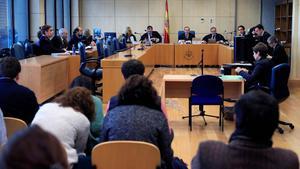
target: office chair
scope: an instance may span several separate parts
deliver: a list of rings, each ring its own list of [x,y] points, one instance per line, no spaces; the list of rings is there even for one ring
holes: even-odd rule
[[[112,38],[117,37],[116,34],[116,32],[104,32],[104,36],[106,40],[109,36],[110,37]]]
[[[100,40],[97,40],[96,44],[98,56],[98,59],[99,57],[101,61],[104,57],[104,44],[102,39],[98,39]],[[101,65],[101,62],[100,63]]]
[[[270,90],[270,94],[275,97],[278,101],[280,103],[287,99],[288,98],[290,94],[289,92],[288,83],[290,71],[290,66],[286,63],[282,63],[284,64],[280,64],[272,68],[271,79],[269,90]],[[282,121],[279,121],[279,124],[282,125],[287,125],[292,129],[294,129],[294,125],[291,123],[286,122]],[[284,130],[280,127],[278,125],[278,129],[279,133],[283,134],[284,132]]]
[[[7,132],[7,137],[8,139],[12,137],[14,134],[23,129],[27,127],[27,124],[22,120],[17,118],[11,117],[4,117],[4,120]]]
[[[109,56],[114,54],[114,49],[112,39],[111,37],[108,37],[106,41],[106,46],[108,50],[108,54]]]
[[[186,32],[182,31],[178,31],[178,39],[179,41],[179,37]],[[191,31],[189,32],[195,36],[195,31]]]
[[[80,68],[79,70],[81,74],[91,78],[92,80],[93,86],[92,93],[93,95],[97,94],[99,95],[101,94],[96,92],[98,86],[99,87],[102,85],[97,85],[96,82],[97,80],[101,80],[102,78],[103,71],[102,70],[100,67],[101,57],[98,56],[98,58],[87,58],[86,55],[85,50],[85,46],[81,41],[79,44],[78,42],[78,47],[80,55]],[[96,67],[92,68],[88,67],[87,64],[88,63],[96,63]]]
[[[219,127],[220,125],[222,132],[224,128],[224,105],[223,101],[224,97],[224,92],[223,81],[219,78],[215,76],[209,75],[203,75],[197,77],[192,81],[191,94],[190,98],[189,99],[189,115],[185,117],[182,117],[183,119],[188,117],[189,119],[189,123],[190,131],[192,131],[192,117],[198,116],[202,116],[203,119],[205,123],[206,126],[208,124],[207,123],[204,116],[219,118]],[[219,116],[207,115],[204,110],[204,105],[219,105],[220,107]],[[199,105],[200,114],[196,115],[192,115],[192,106],[194,105]]]
[[[158,148],[154,145],[149,143],[138,141],[110,141],[108,142],[100,143],[93,148],[92,153],[92,163],[96,168],[111,169],[154,169],[160,166],[160,152]]]
[[[120,50],[120,46],[117,38],[115,36],[112,40],[113,44],[113,48],[115,52],[118,52]]]
[[[126,50],[127,49],[126,38],[123,36],[122,36],[120,45],[120,49]]]
[[[23,44],[21,43],[23,42],[18,42],[14,44],[13,45],[11,50],[12,52],[12,56],[16,57],[18,60],[25,59],[25,48]]]
[[[27,41],[26,39],[24,43],[25,53],[25,57],[27,58],[34,57],[35,56],[33,50],[33,46],[31,42],[27,39]]]

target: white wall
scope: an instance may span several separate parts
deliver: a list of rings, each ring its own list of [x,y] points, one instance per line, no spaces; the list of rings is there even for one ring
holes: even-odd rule
[[[81,0],[80,5],[80,15],[79,22],[82,27],[92,29],[95,27],[100,27],[104,31],[115,31],[120,34],[124,32],[126,26],[132,26],[133,31],[143,33],[147,25],[151,25],[162,34],[164,21],[165,0]],[[208,33],[211,26],[216,26],[219,32],[226,36],[227,38],[231,38],[231,34],[225,34],[225,32],[230,32],[234,31],[235,15],[235,5],[236,0],[169,0],[170,33],[171,39],[173,42],[177,41],[177,31],[182,29],[185,25],[189,25],[191,29],[196,31],[197,37],[201,37],[205,34]],[[237,0],[238,9],[237,14],[237,24],[243,24],[248,27],[260,23],[260,0]],[[200,21],[202,17],[204,20]]]

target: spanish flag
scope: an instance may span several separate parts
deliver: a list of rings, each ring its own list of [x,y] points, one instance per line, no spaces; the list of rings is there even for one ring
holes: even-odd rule
[[[168,6],[168,0],[166,0],[165,5],[165,14],[164,29],[164,43],[168,43],[170,42],[169,33],[169,21]]]

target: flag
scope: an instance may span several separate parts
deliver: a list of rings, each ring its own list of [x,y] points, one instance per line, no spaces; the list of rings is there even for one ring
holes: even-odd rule
[[[169,21],[168,6],[168,0],[166,0],[165,5],[165,13],[164,28],[164,43],[168,43],[170,42],[169,33]]]

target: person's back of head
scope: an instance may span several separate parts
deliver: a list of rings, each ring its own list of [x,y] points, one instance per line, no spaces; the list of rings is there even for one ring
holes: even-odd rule
[[[95,108],[93,100],[91,94],[91,92],[87,89],[83,87],[77,87],[70,89],[60,96],[53,101],[59,104],[63,107],[70,107],[79,112],[83,114],[87,117],[89,121],[93,121],[95,112]]]
[[[271,141],[272,136],[275,130],[278,126],[279,116],[279,108],[278,103],[276,99],[270,95],[260,90],[252,90],[241,97],[235,105],[236,121],[236,128],[235,135],[245,136],[259,143],[263,143]]]
[[[257,28],[261,30],[264,30],[264,26],[261,24],[259,24],[254,27]]]
[[[118,94],[118,101],[119,105],[139,105],[158,110],[161,110],[160,105],[160,100],[155,89],[152,85],[152,81],[147,78],[147,77],[140,75],[132,75],[127,79],[125,83],[121,88]]]
[[[18,60],[14,57],[7,57],[0,59],[0,77],[5,77],[13,79],[16,78],[21,71],[21,66]]]
[[[126,79],[130,77],[132,75],[138,74],[139,75],[144,75],[145,69],[145,68],[144,64],[140,61],[135,59],[132,59],[124,63],[123,64],[121,70],[124,78]]]
[[[65,150],[57,138],[51,134],[43,130],[39,126],[34,125],[20,132],[10,139],[4,147],[1,153],[0,162],[0,168],[3,169],[67,169],[69,168],[68,164],[67,157]]]
[[[91,79],[85,76],[81,75],[77,77],[71,82],[70,88],[80,87],[84,87],[90,91],[92,91],[93,85]]]
[[[261,42],[257,43],[252,49],[255,53],[258,53],[259,52],[261,57],[264,58],[266,58],[268,53],[268,46],[265,44]]]

